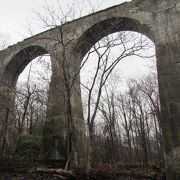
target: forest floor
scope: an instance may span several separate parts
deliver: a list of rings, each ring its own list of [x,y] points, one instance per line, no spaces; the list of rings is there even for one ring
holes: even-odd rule
[[[67,171],[61,168],[49,166],[49,167],[43,165],[37,161],[35,162],[15,160],[16,159],[12,160],[0,160],[0,180],[47,180],[54,180],[58,179],[63,180],[87,180],[85,179],[94,180],[147,180],[165,180],[165,174],[164,169],[154,166],[145,167],[118,165],[114,168],[108,164],[104,164],[99,166],[95,169],[93,169],[87,174],[85,170],[80,170],[75,172],[73,171]]]

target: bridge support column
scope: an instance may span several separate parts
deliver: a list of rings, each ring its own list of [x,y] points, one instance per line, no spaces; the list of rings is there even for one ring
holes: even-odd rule
[[[47,118],[43,130],[43,141],[41,155],[41,159],[46,160],[61,160],[66,162],[68,158],[68,144],[69,142],[68,125],[66,103],[64,81],[61,73],[62,71],[59,64],[56,59],[54,61],[52,56],[52,74],[49,92],[47,112]],[[80,89],[80,85],[79,81],[76,81],[73,86],[71,93],[71,101],[73,120],[73,129],[72,127],[73,134],[71,138],[72,142],[72,149],[71,166],[74,168],[78,168],[85,167],[87,162],[86,159],[86,145],[85,128],[85,124],[83,118],[81,99]]]
[[[0,85],[0,156],[1,156],[0,158],[7,157],[11,156],[13,153],[15,148],[15,144],[16,138],[15,140],[16,135],[15,128],[15,122],[12,117],[13,107],[14,101],[14,97],[13,88],[7,84],[2,81],[0,81],[1,82]]]
[[[175,41],[166,42],[165,44],[160,44],[156,46],[157,54],[157,67],[159,79],[160,103],[161,101],[161,124],[163,133],[165,153],[166,170],[167,176],[167,180],[180,180],[180,49],[178,45]]]

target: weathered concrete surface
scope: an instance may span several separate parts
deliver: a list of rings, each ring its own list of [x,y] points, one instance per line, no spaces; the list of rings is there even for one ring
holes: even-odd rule
[[[91,46],[103,37],[114,32],[127,30],[141,33],[147,36],[154,42],[156,47],[157,65],[159,84],[161,107],[161,124],[164,138],[164,142],[167,170],[167,180],[173,180],[180,179],[180,88],[180,0],[134,0],[131,2],[121,4],[67,23],[62,26],[63,34],[63,38],[65,42],[72,40],[70,44],[66,49],[66,54],[73,55],[68,58],[72,73],[79,70],[79,67],[84,56]],[[67,158],[66,127],[67,129],[66,113],[64,107],[64,82],[61,78],[62,68],[59,63],[63,55],[63,46],[57,43],[60,38],[59,27],[55,28],[32,37],[23,41],[0,52],[0,107],[1,119],[0,128],[2,133],[3,123],[7,110],[12,108],[13,104],[13,100],[11,90],[14,86],[19,75],[25,67],[32,59],[41,54],[48,53],[52,56],[53,74],[50,88],[48,106],[47,119],[44,130],[44,148],[41,155],[46,159]],[[86,145],[84,124],[81,105],[80,86],[78,80],[74,85],[73,91],[71,99],[73,106],[74,128],[75,132],[74,139],[74,164],[84,166],[86,165]],[[12,126],[8,125],[8,132],[10,128]],[[8,133],[9,136],[12,134]]]

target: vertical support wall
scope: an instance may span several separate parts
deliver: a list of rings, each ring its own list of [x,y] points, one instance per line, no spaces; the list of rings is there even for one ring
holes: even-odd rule
[[[164,139],[165,157],[168,179],[169,180],[176,180],[180,179],[180,64],[177,62],[180,61],[180,52],[178,48],[175,44],[168,44],[164,45],[158,45],[157,48],[158,73],[159,77],[159,88],[160,92],[161,110],[161,122],[163,133]]]
[[[175,44],[168,44],[164,45],[158,45],[157,48],[158,72],[159,78],[160,100],[161,102],[161,122],[163,133],[164,140],[165,156],[168,180],[176,180],[180,179],[180,63],[180,52],[178,48]]]
[[[66,143],[67,139],[67,133],[66,129],[67,127],[67,123],[65,113],[64,91],[64,89],[63,84],[61,80],[59,71],[59,67],[56,61],[53,57],[51,57],[52,71],[52,75],[50,84],[49,89],[48,98],[47,111],[47,115],[46,120],[44,124],[43,131],[43,138],[41,154],[41,159],[46,160],[61,160],[66,161],[67,159],[67,148]]]
[[[66,110],[65,105],[66,107],[65,92],[64,83],[62,75],[62,68],[57,59],[52,57],[52,75],[49,92],[47,112],[47,119],[46,119],[43,131],[43,144],[41,154],[41,158],[45,160],[62,160],[66,162],[68,154],[67,155],[68,149],[68,124]],[[73,146],[72,150],[73,158],[72,156],[73,161],[72,166],[76,168],[85,167],[87,162],[86,163],[86,159],[85,124],[83,118],[80,90],[80,82],[77,80],[74,84],[71,93],[71,100],[73,119],[73,133],[72,142]],[[61,54],[58,56],[61,57]]]
[[[15,122],[13,121],[12,114],[14,102],[14,93],[13,88],[11,83],[11,85],[4,81],[4,79],[1,79],[0,84],[0,156],[3,157],[9,157],[13,154],[15,146],[15,140],[16,135],[15,128]]]
[[[180,180],[180,25],[180,19],[178,15],[178,12],[174,12],[174,10],[169,10],[163,12],[157,17],[159,22],[158,27],[157,36],[159,32],[159,36],[156,44],[157,66],[159,80],[159,85],[161,108],[161,124],[163,133],[165,153],[166,170],[167,176],[167,180]]]

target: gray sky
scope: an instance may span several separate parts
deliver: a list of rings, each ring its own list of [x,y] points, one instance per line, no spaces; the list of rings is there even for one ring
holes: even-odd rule
[[[27,27],[28,21],[33,27],[36,23],[36,19],[34,11],[36,11],[35,12],[39,10],[44,6],[48,6],[56,9],[58,4],[57,5],[57,0],[0,0],[0,20],[1,26],[0,31],[1,35],[4,34],[10,36],[10,42],[13,43],[23,40],[24,38],[28,36],[27,33],[28,32]],[[123,2],[130,1],[128,0],[59,0],[59,2],[63,9],[66,9],[74,3],[75,5],[76,3],[76,8],[78,7],[83,8],[84,11],[83,14],[87,14],[91,11],[90,4],[95,9],[103,9]],[[36,31],[37,32],[41,31],[40,26],[39,28],[37,24],[35,32]]]

